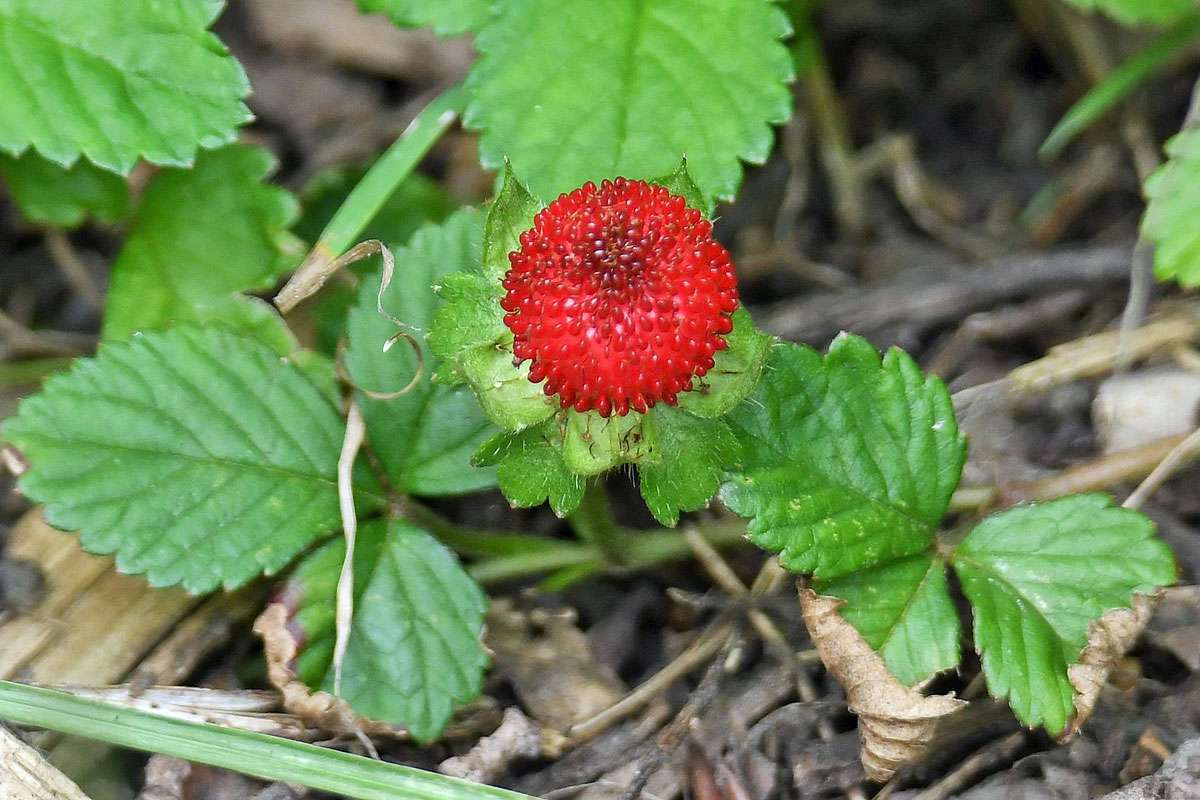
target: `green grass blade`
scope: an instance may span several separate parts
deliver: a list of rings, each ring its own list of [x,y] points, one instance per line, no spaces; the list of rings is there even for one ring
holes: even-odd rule
[[[533,800],[529,796],[396,764],[387,763],[290,740],[211,725],[170,719],[52,690],[0,680],[0,719],[153,753],[160,753],[265,779],[283,781],[362,800]]]
[[[466,95],[462,87],[456,85],[439,95],[417,115],[401,135],[371,167],[339,207],[294,275],[274,299],[275,304],[285,315],[300,302],[317,291],[339,266],[337,259],[350,247],[400,185],[413,171],[427,152],[463,111]]]
[[[1168,65],[1184,48],[1195,42],[1200,33],[1200,14],[1193,14],[1186,17],[1174,26],[1157,37],[1143,50],[1110,73],[1104,81],[1090,90],[1071,107],[1054,128],[1039,149],[1039,156],[1047,161],[1056,158],[1071,141],[1108,112],[1142,84]]]
[[[437,140],[457,118],[465,104],[465,95],[460,86],[455,86],[437,97],[417,115],[403,133],[375,163],[351,192],[327,225],[313,249],[323,249],[335,256],[347,250],[400,184],[406,179]]]

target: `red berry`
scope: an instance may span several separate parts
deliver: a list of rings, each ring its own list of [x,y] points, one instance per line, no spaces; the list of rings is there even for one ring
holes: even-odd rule
[[[713,354],[727,346],[723,336],[732,330],[731,315],[738,305],[736,278],[728,251],[712,238],[712,224],[663,187],[619,178],[596,187],[592,182],[561,196],[535,216],[533,228],[520,235],[520,250],[509,254],[511,267],[503,282],[505,323],[515,336],[513,351],[517,364],[530,359],[530,381],[545,381],[544,392],[559,396],[562,407],[624,416],[631,408],[643,413],[660,401],[675,405],[678,393],[691,390],[694,376],[703,376],[714,364]]]

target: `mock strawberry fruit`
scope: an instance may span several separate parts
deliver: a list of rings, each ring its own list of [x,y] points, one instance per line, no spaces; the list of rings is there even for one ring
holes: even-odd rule
[[[520,235],[520,250],[509,254],[510,268],[503,281],[505,323],[514,335],[513,352],[516,363],[530,360],[529,380],[544,383],[545,394],[557,396],[563,408],[625,416],[630,409],[643,413],[660,401],[675,405],[678,393],[691,390],[694,377],[705,375],[714,365],[714,353],[724,349],[738,302],[735,274],[728,251],[713,239],[711,223],[664,187],[617,177],[598,186],[590,183],[558,198],[534,217],[534,227]]]

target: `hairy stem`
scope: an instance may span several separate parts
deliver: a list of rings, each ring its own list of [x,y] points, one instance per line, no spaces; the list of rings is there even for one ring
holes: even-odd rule
[[[692,548],[680,532],[672,530],[639,531],[619,529],[614,540],[623,555],[621,566],[614,566],[594,545],[557,542],[553,548],[486,559],[472,566],[469,571],[480,583],[495,583],[550,572],[556,573],[547,579],[547,584],[558,589],[608,571],[622,572],[649,569],[659,565],[692,557]],[[745,522],[740,519],[696,528],[697,533],[715,548],[722,549],[745,543]]]
[[[619,542],[620,530],[612,514],[608,496],[602,478],[597,478],[588,481],[583,498],[578,508],[567,517],[567,522],[580,540],[592,546],[611,564],[620,565],[624,563],[625,557]]]

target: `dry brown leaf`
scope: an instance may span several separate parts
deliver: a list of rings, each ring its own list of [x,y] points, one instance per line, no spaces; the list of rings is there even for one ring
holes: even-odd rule
[[[482,738],[465,754],[445,760],[439,765],[439,771],[444,774],[478,783],[494,783],[514,761],[536,758],[543,755],[547,749],[544,745],[544,735],[541,729],[517,707],[511,705],[505,712],[500,726],[490,735]],[[549,749],[553,751],[559,749],[559,743],[554,743]]]
[[[554,611],[535,609],[527,613],[514,607],[511,601],[501,599],[494,602],[488,614],[485,643],[493,651],[495,668],[511,682],[525,709],[541,724],[557,730],[564,730],[610,707],[625,695],[625,687],[615,673],[594,658],[586,636],[577,627],[575,613],[569,609]]]
[[[1092,714],[1100,693],[1114,665],[1131,647],[1151,619],[1159,595],[1150,596],[1134,594],[1132,608],[1120,608],[1111,610],[1089,625],[1088,640],[1078,662],[1068,667],[1068,678],[1075,691],[1075,713],[1071,722],[1059,740],[1065,742],[1072,738]]]
[[[252,630],[263,639],[269,681],[281,692],[283,708],[304,720],[308,724],[340,735],[355,736],[360,732],[370,735],[408,738],[406,729],[367,719],[355,713],[344,700],[323,691],[314,692],[297,677],[294,668],[298,647],[296,639],[288,627],[288,609],[283,603],[273,602],[256,619]]]
[[[877,782],[887,781],[900,766],[921,757],[931,740],[939,720],[965,707],[967,703],[950,695],[925,696],[901,683],[888,671],[881,658],[854,628],[839,615],[838,610],[845,601],[820,595],[808,588],[801,588],[800,599],[804,620],[810,636],[828,670],[843,686],[847,694],[849,710],[858,717],[862,745],[861,760],[868,777]]]
[[[0,726],[0,798],[7,800],[88,800],[87,796],[68,778],[50,764],[34,749]]]

